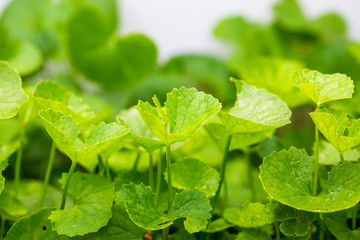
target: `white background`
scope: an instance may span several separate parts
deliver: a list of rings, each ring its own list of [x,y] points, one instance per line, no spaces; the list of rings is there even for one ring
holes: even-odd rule
[[[119,0],[120,26],[120,34],[139,32],[147,35],[154,40],[158,47],[160,62],[176,54],[183,53],[205,53],[214,54],[220,56],[225,56],[229,53],[229,49],[222,43],[212,37],[212,31],[215,25],[223,18],[227,16],[240,14],[254,21],[263,22],[269,21],[272,17],[272,7],[276,0]],[[311,17],[315,17],[322,13],[329,11],[337,12],[343,16],[347,22],[350,36],[356,40],[360,41],[360,0],[298,0],[304,8],[307,15]],[[0,12],[9,1],[10,0],[0,0]]]

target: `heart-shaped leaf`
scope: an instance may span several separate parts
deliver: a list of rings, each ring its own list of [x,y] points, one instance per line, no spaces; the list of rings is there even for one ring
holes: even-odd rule
[[[341,153],[354,147],[360,144],[360,119],[354,120],[349,127],[349,120],[346,113],[340,111],[327,109],[321,109],[323,110],[310,113],[312,119],[319,130],[334,147]],[[348,128],[348,134],[346,137],[345,132]]]
[[[62,210],[52,211],[49,217],[52,224],[52,230],[57,232],[59,234],[64,234],[71,237],[79,235],[81,236],[91,232],[97,232],[99,229],[107,224],[112,215],[111,208],[114,200],[113,187],[111,183],[107,179],[95,175],[76,172],[71,178],[68,190],[68,192],[74,200],[74,207]],[[60,181],[63,187],[65,183],[66,174],[63,175]]]
[[[94,117],[94,113],[90,111],[90,107],[86,104],[82,98],[78,96],[67,90],[58,83],[54,81],[45,80],[40,82],[37,84],[33,94],[36,99],[36,101],[42,109],[46,109],[50,108],[57,112],[62,112],[66,115],[70,115],[76,122],[80,122],[84,121],[88,118]]]
[[[143,35],[137,34],[133,34],[122,37],[116,36],[114,32],[116,28],[115,20],[111,18],[96,8],[88,6],[78,8],[70,18],[67,25],[68,39],[67,43],[72,64],[87,77],[100,85],[106,89],[112,90],[128,88],[137,84],[153,71],[156,64],[157,51],[155,45],[150,39]]]
[[[219,185],[220,177],[219,173],[214,169],[208,165],[201,161],[196,159],[187,158],[185,159],[179,160],[172,164],[171,168],[172,174],[172,186],[179,189],[192,189],[196,188],[200,191],[205,192],[207,197],[214,196],[217,190]],[[164,175],[166,182],[167,180],[167,174]]]
[[[263,90],[247,84],[243,81],[232,79],[231,80],[235,83],[237,91],[237,99],[233,108],[228,113],[224,112],[220,112],[218,115],[226,127],[228,134],[232,134],[238,132],[255,132],[266,131],[278,128],[291,122],[290,121],[291,112],[285,103],[281,101],[278,97]]]
[[[358,174],[360,170],[360,165],[356,164],[348,163],[334,166],[328,176],[328,180],[319,195],[315,196],[311,195],[311,163],[312,159],[308,155],[304,149],[300,150],[292,146],[288,151],[284,150],[279,152],[275,152],[264,158],[263,164],[260,167],[260,178],[265,190],[272,198],[281,203],[297,209],[312,212],[333,212],[349,208],[357,204],[360,197],[359,185],[360,181]]]
[[[336,74],[323,74],[317,71],[306,69],[295,71],[293,75],[293,84],[309,97],[318,105],[331,101],[343,99],[351,98],[354,91],[354,87],[353,82],[350,78],[344,74],[334,73]]]
[[[73,161],[79,161],[101,153],[108,148],[111,148],[115,145],[123,144],[124,137],[128,134],[129,130],[125,127],[114,123],[107,124],[103,123],[93,126],[87,131],[83,143],[78,137],[79,133],[77,124],[75,124],[70,116],[64,116],[64,114],[60,112],[56,112],[51,109],[46,110],[41,110],[39,114],[43,121],[45,128],[59,149],[63,152]]]
[[[347,220],[348,220],[347,216],[346,211],[339,211],[341,212],[336,212],[328,214],[324,214],[323,217],[324,220],[326,225],[331,233],[339,240],[351,240],[360,239],[360,229],[352,230],[348,227]]]
[[[246,202],[239,208],[226,208],[224,212],[224,216],[225,220],[233,224],[241,227],[250,228],[257,228],[269,224],[273,223],[275,219],[273,214],[274,210],[277,206],[273,203],[263,204],[258,202],[256,203]]]
[[[121,239],[132,240],[143,240],[144,236],[148,231],[139,227],[133,223],[129,217],[125,207],[121,204],[115,204],[112,209],[112,217],[107,225],[99,231],[99,240],[117,240]]]
[[[26,101],[27,101],[28,97],[24,92],[22,88],[22,84],[21,79],[19,75],[16,70],[11,67],[6,62],[0,61],[0,77],[1,81],[0,88],[0,119],[6,119],[14,117],[17,113],[21,105]]]
[[[209,213],[211,206],[209,200],[206,198],[205,193],[201,192],[196,189],[188,190],[184,190],[180,193],[176,193],[173,202],[172,207],[167,214],[161,213],[156,207],[156,196],[151,190],[151,188],[142,184],[138,185],[132,183],[123,185],[122,189],[116,192],[116,201],[126,202],[125,203],[126,208],[131,220],[137,225],[148,230],[156,230],[163,229],[173,224],[176,219],[187,218],[184,222],[185,228],[189,233],[194,233],[206,228],[207,224],[207,219],[211,216]]]
[[[64,235],[60,236],[55,232],[51,230],[51,223],[48,218],[52,210],[56,210],[53,208],[45,208],[26,217],[22,218],[15,223],[9,230],[5,239],[8,240],[14,240],[37,239],[56,240],[79,239],[77,238],[70,238]]]

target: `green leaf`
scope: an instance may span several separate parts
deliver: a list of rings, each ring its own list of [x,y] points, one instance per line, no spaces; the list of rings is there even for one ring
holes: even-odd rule
[[[8,219],[15,220],[20,217],[25,215],[27,213],[27,209],[23,203],[16,195],[11,193],[7,191],[3,191],[0,196],[0,214],[4,219]]]
[[[306,104],[309,100],[300,90],[293,86],[291,79],[292,73],[297,69],[303,68],[303,64],[301,62],[271,57],[256,57],[250,59],[246,61],[240,66],[239,73],[246,82],[258,88],[262,88],[271,93],[275,94],[291,108]]]
[[[312,22],[312,28],[317,32],[322,35],[324,39],[328,41],[332,41],[343,38],[345,36],[347,28],[345,20],[339,15],[337,13],[333,13],[329,12],[331,13],[326,13],[316,19]]]
[[[135,107],[124,110],[123,110],[117,115],[118,119],[121,124],[126,126],[131,129],[132,133],[130,134],[131,138],[135,141],[136,144],[144,148],[147,152],[152,152],[161,147],[165,145],[159,141],[146,125],[144,121],[138,111],[137,111]]]
[[[353,82],[350,78],[344,74],[337,73],[333,74],[323,74],[317,71],[306,69],[295,71],[293,75],[293,84],[309,97],[318,105],[331,101],[343,99],[351,98],[354,91],[354,87]]]
[[[333,212],[349,208],[357,204],[359,200],[360,194],[358,187],[360,183],[358,176],[360,169],[360,165],[356,165],[349,163],[334,166],[328,177],[328,181],[318,196],[312,196],[311,191],[311,163],[312,159],[308,155],[304,149],[300,150],[292,146],[288,151],[284,150],[279,152],[275,152],[264,158],[263,164],[260,167],[260,178],[265,190],[272,198],[281,203],[297,209],[312,212]]]
[[[313,222],[309,222],[303,221],[299,219],[290,219],[283,221],[280,225],[280,230],[284,235],[289,236],[305,236],[310,232],[312,223]]]
[[[82,72],[85,76],[94,81],[104,88],[110,90],[117,90],[132,87],[139,83],[149,74],[153,71],[156,64],[157,51],[153,42],[145,36],[140,34],[133,34],[122,37],[118,37],[114,32],[116,28],[114,19],[109,19],[108,16],[94,7],[84,6],[76,10],[69,20],[67,26],[68,37],[67,42],[71,61],[75,68]]]
[[[45,208],[26,217],[22,218],[13,225],[7,233],[6,240],[22,240],[33,239],[60,240],[64,240],[71,239],[66,236],[60,236],[55,232],[51,230],[51,224],[48,218],[52,210],[56,210],[53,208]],[[72,239],[79,239],[77,238],[71,238]]]
[[[300,6],[296,0],[282,0],[277,3],[274,7],[274,12],[276,23],[277,23],[282,27],[287,30],[291,32],[294,31],[307,31],[310,25],[310,21],[307,20]]]
[[[359,239],[360,237],[360,229],[352,230],[348,227],[347,220],[347,216],[346,211],[339,211],[341,212],[336,212],[328,214],[324,214],[323,217],[324,220],[326,225],[331,233],[339,240],[352,240]]]
[[[336,148],[331,144],[326,141],[320,141],[319,164],[320,163],[326,165],[335,165],[340,163],[341,162],[339,154]],[[346,151],[343,153],[345,162],[346,161],[358,161],[360,158],[360,152],[357,148]]]
[[[131,240],[142,240],[147,231],[139,227],[133,223],[129,217],[125,207],[121,204],[115,204],[112,209],[112,217],[107,225],[99,231],[99,240],[118,240],[122,239]]]
[[[243,229],[237,236],[235,240],[271,240],[272,238],[263,231],[260,229]]]
[[[221,108],[221,103],[216,99],[209,94],[205,94],[204,92],[199,92],[194,88],[188,89],[183,87],[179,89],[175,89],[167,95],[167,100],[165,104],[166,111],[166,115],[169,121],[170,129],[170,134],[169,138],[174,140],[170,140],[170,142],[178,142],[186,140],[188,138],[209,119],[217,113]]]
[[[243,81],[231,79],[235,84],[237,89],[237,99],[233,108],[228,113],[224,112],[220,112],[218,115],[226,127],[229,134],[240,132],[256,132],[273,130],[289,123],[290,121],[291,112],[287,105],[274,95],[267,92],[266,91],[247,84]]]
[[[57,112],[62,112],[66,115],[70,115],[76,122],[81,122],[86,121],[86,118],[94,117],[94,113],[90,111],[90,107],[86,104],[82,98],[74,94],[63,87],[58,83],[54,81],[44,80],[46,81],[41,81],[37,84],[33,94],[35,98],[41,109],[46,109],[50,108]]]
[[[49,217],[52,223],[52,230],[56,231],[60,234],[64,234],[71,237],[78,235],[83,235],[91,232],[95,232],[107,224],[112,215],[111,209],[114,197],[112,184],[106,179],[95,175],[76,172],[71,178],[68,190],[68,192],[74,200],[74,207],[68,209],[52,211]],[[60,181],[63,187],[65,183],[66,174],[64,174]]]
[[[66,154],[72,161],[79,161],[101,153],[109,148],[113,150],[113,147],[123,143],[123,139],[129,131],[126,127],[117,125],[116,123],[107,124],[103,123],[93,126],[85,133],[84,142],[81,141],[78,137],[79,133],[77,124],[75,124],[70,116],[64,116],[64,114],[60,112],[56,112],[50,109],[46,110],[41,110],[39,114],[43,121],[45,128],[60,150]]]
[[[202,230],[202,232],[214,233],[223,231],[224,230],[230,227],[231,227],[235,226],[233,224],[228,222],[223,218],[219,218],[215,220],[210,222],[205,230]]]
[[[16,70],[11,67],[6,62],[0,61],[0,77],[1,81],[0,88],[0,119],[5,119],[14,117],[22,104],[27,101],[28,97],[24,92],[21,86],[22,84],[21,79],[19,75]]]
[[[184,190],[180,193],[176,193],[173,202],[172,207],[167,214],[161,213],[156,207],[156,196],[151,190],[151,188],[142,184],[138,185],[132,183],[123,185],[122,189],[116,192],[116,201],[124,202],[128,213],[132,221],[137,225],[148,230],[160,230],[172,225],[174,220],[182,218],[187,218],[184,222],[185,228],[189,233],[194,233],[206,228],[207,224],[207,220],[210,216],[209,211],[211,210],[211,206],[204,193],[195,189],[191,190]]]
[[[189,158],[185,159],[179,160],[172,164],[171,170],[172,172],[172,184],[174,188],[181,189],[193,189],[195,188],[205,193],[208,198],[215,195],[219,185],[220,177],[219,173],[214,169],[200,160]],[[165,180],[168,181],[167,176],[165,173]]]
[[[354,120],[352,124],[349,127],[349,119],[347,118],[347,114],[341,111],[326,109],[322,109],[322,110],[310,113],[309,113],[312,119],[319,130],[326,138],[337,150],[340,154],[360,144],[360,119]],[[346,130],[348,130],[349,135],[345,135]]]
[[[273,213],[274,209],[276,208],[276,204],[270,203],[266,204],[266,205],[258,202],[256,203],[246,202],[239,208],[226,208],[224,212],[224,216],[225,220],[233,224],[241,227],[250,228],[256,228],[261,227],[267,224],[271,224],[275,219]]]

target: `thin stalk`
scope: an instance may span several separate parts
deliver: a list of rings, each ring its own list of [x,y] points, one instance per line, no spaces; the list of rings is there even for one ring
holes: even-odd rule
[[[162,232],[162,240],[168,240],[169,228],[168,226],[167,228],[163,229]]]
[[[160,148],[159,152],[159,156],[157,170],[157,175],[156,192],[156,198],[158,199],[160,193],[161,187],[162,172],[163,166],[162,168],[163,163],[162,156],[162,148]]]
[[[166,148],[166,154],[167,168],[168,186],[168,210],[170,210],[172,205],[172,186],[171,169],[171,158],[170,145],[167,145]]]
[[[108,179],[108,180],[112,181],[111,172],[110,174],[110,169],[108,159],[107,157],[104,161],[105,170],[106,172],[106,176]]]
[[[154,181],[153,166],[153,153],[151,152],[149,152],[149,183],[152,189],[154,189]]]
[[[0,240],[2,240],[4,235],[5,225],[5,221],[6,221],[2,216],[0,226]]]
[[[16,192],[18,192],[20,181],[20,176],[22,159],[23,151],[24,133],[24,126],[21,126],[20,133],[20,139],[19,148],[18,148],[16,157],[15,166],[14,180],[15,184]]]
[[[355,230],[356,228],[357,214],[357,208],[355,205],[352,210],[352,230]]]
[[[46,194],[47,189],[50,179],[52,168],[55,156],[56,146],[55,142],[52,142],[48,164],[47,168],[43,185],[43,188],[38,205],[38,209],[41,209],[43,206]]]
[[[345,162],[344,158],[344,154],[341,152],[339,153],[340,157],[340,163],[344,163]]]
[[[246,161],[248,174],[248,187],[249,185],[251,195],[250,196],[250,200],[252,201],[256,199],[256,193],[254,185],[252,180],[253,178],[252,171],[252,167],[251,169],[252,164],[249,151],[244,151],[244,157]]]
[[[132,171],[136,171],[137,169],[140,158],[140,151],[137,152],[139,153],[137,153],[135,161],[133,166]]]
[[[221,190],[221,188],[224,182],[225,177],[226,163],[227,161],[229,148],[231,143],[232,135],[228,135],[228,136],[226,140],[225,146],[223,154],[222,165],[220,175],[220,179],[219,186],[217,190],[216,194],[213,200],[213,211],[215,210],[218,200]]]
[[[280,236],[279,223],[278,222],[274,222],[275,231],[276,235],[276,240],[280,240]]]
[[[61,202],[60,209],[63,210],[65,206],[67,194],[67,192],[69,185],[71,177],[76,167],[77,163],[76,161],[72,161],[72,162],[69,172],[68,172],[65,184],[63,191]]]
[[[313,173],[312,192],[313,196],[317,195],[318,180],[319,166],[319,131],[317,126],[315,124],[315,139],[314,158],[314,164]],[[320,105],[318,104],[315,111],[317,111],[320,107]]]

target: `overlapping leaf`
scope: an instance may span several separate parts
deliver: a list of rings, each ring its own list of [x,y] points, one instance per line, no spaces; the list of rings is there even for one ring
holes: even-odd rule
[[[347,163],[335,166],[329,174],[327,182],[318,196],[313,196],[310,189],[311,183],[311,157],[309,157],[305,150],[300,150],[292,146],[288,151],[283,150],[279,152],[275,152],[264,158],[263,164],[260,167],[260,178],[264,188],[271,197],[281,203],[297,209],[312,212],[333,212],[349,208],[357,204],[359,200],[360,194],[359,188],[360,180],[358,176],[360,169],[360,165],[357,164]]]
[[[354,91],[354,87],[353,82],[350,78],[344,74],[337,73],[333,74],[323,74],[317,71],[306,69],[295,71],[293,75],[293,84],[309,97],[313,100],[312,101],[319,105],[326,102],[343,99],[351,98]]]
[[[70,181],[68,192],[71,196],[74,202],[74,207],[62,210],[52,211],[49,217],[52,224],[52,230],[57,232],[59,234],[64,234],[71,237],[79,235],[81,236],[91,232],[97,232],[99,229],[107,224],[112,215],[111,209],[114,197],[112,184],[107,179],[95,175],[76,172],[73,175]],[[65,173],[60,181],[64,187],[66,177]]]
[[[123,139],[129,131],[126,127],[113,123],[108,124],[100,123],[99,125],[93,126],[86,133],[84,143],[78,138],[79,134],[77,123],[76,125],[70,116],[64,116],[64,114],[60,112],[56,112],[50,109],[46,110],[41,110],[39,114],[43,121],[45,128],[60,150],[64,152],[73,161],[79,161],[94,155],[99,154],[114,145],[122,144]]]
[[[207,197],[214,196],[217,190],[219,184],[220,178],[219,173],[214,169],[203,162],[199,160],[195,159],[188,158],[186,159],[179,160],[172,164],[171,170],[172,174],[172,183],[173,187],[180,189],[192,189],[196,188],[200,191],[205,192]],[[165,179],[167,182],[167,176],[165,173]]]
[[[189,233],[194,233],[206,228],[207,224],[207,220],[210,216],[209,211],[211,210],[211,206],[204,193],[195,189],[191,190],[184,190],[180,193],[176,193],[173,202],[172,207],[167,214],[161,213],[156,207],[156,196],[151,190],[151,188],[142,184],[138,185],[132,183],[130,184],[125,184],[120,191],[116,192],[116,201],[126,202],[125,203],[126,208],[131,220],[137,225],[148,230],[156,230],[163,229],[171,225],[175,219],[186,218],[184,222],[185,228]]]
[[[331,144],[326,141],[320,141],[319,164],[320,163],[326,165],[332,165],[339,164],[341,161],[339,154],[336,148]],[[360,151],[356,148],[343,152],[344,160],[347,161],[358,161],[360,158]]]
[[[14,194],[5,190],[0,195],[0,214],[2,218],[7,219],[16,220],[20,217],[25,215],[27,212],[27,210],[25,206],[21,200]]]
[[[339,240],[352,240],[359,239],[360,237],[360,229],[352,230],[348,227],[347,220],[347,216],[346,211],[339,211],[341,212],[337,212],[328,214],[324,214],[323,217],[326,225],[331,233]]]
[[[272,130],[287,124],[290,123],[291,112],[287,105],[274,95],[269,93],[262,89],[257,89],[256,87],[248,85],[243,81],[232,79],[236,86],[237,90],[237,99],[233,108],[228,113],[224,112],[220,112],[218,115],[223,122],[229,134],[240,132],[256,132]]]
[[[7,119],[15,116],[20,107],[28,98],[28,97],[24,92],[21,85],[22,85],[21,79],[19,75],[16,70],[11,67],[6,62],[0,61],[0,80],[1,78],[0,85],[0,119]]]
[[[360,119],[354,120],[351,125],[348,118],[346,113],[339,111],[327,109],[323,109],[323,110],[310,113],[312,119],[319,130],[334,147],[341,153],[354,147],[360,144]],[[346,130],[348,130],[348,135],[345,135]]]

